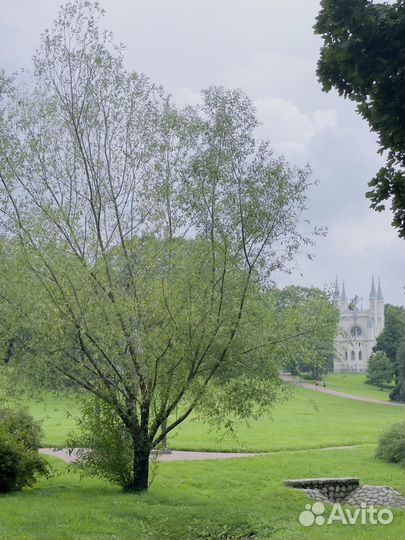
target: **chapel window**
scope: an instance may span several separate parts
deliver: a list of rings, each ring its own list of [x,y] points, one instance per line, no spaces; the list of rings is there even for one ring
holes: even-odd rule
[[[360,326],[356,325],[352,327],[350,331],[352,337],[358,337],[362,335],[362,330]]]

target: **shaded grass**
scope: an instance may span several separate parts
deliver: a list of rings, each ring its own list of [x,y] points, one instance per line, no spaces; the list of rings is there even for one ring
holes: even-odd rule
[[[9,540],[20,539],[50,540],[69,539],[163,539],[204,538],[240,539],[250,534],[258,538],[280,540],[296,539],[399,540],[404,538],[404,511],[394,510],[394,522],[389,525],[345,525],[337,524],[304,528],[298,523],[298,517],[308,500],[301,492],[281,486],[285,478],[332,476],[360,476],[362,483],[390,485],[402,491],[404,482],[404,471],[400,466],[377,461],[373,456],[374,449],[370,447],[347,450],[290,452],[252,458],[218,461],[161,463],[156,477],[149,492],[141,495],[125,494],[118,488],[99,480],[89,479],[81,481],[76,474],[66,474],[66,467],[57,460],[51,459],[60,472],[52,478],[38,483],[38,487],[15,494],[0,497],[0,538]]]

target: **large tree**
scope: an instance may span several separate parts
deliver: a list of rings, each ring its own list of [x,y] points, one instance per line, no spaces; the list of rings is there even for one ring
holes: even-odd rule
[[[178,110],[164,93],[144,76],[125,71],[121,48],[112,46],[110,34],[98,30],[101,11],[96,3],[78,0],[63,6],[52,30],[44,33],[34,59],[34,79],[24,92],[4,86],[0,141],[1,220],[2,233],[19,241],[20,272],[28,272],[36,279],[35,312],[28,313],[44,348],[40,367],[55,370],[92,394],[113,412],[131,442],[132,468],[124,483],[126,489],[137,491],[148,488],[148,457],[165,436],[199,407],[209,416],[226,421],[233,414],[242,418],[271,406],[280,384],[275,365],[265,360],[275,340],[269,327],[265,336],[260,318],[265,312],[254,307],[273,270],[284,270],[300,248],[309,243],[303,218],[310,171],[293,167],[273,155],[267,143],[256,142],[254,132],[257,122],[251,102],[239,91],[211,88],[203,92],[201,107]],[[206,394],[215,386],[218,391],[211,401]]]
[[[405,342],[405,312],[404,307],[385,304],[384,309],[385,321],[384,330],[378,337],[375,345],[373,349],[374,352],[384,352],[391,363],[395,378],[396,383],[396,387],[389,397],[394,400],[404,400],[405,394],[405,380],[404,376],[405,366],[404,348]]]
[[[405,339],[405,309],[401,306],[396,306],[389,304],[384,304],[384,329],[377,339],[373,350],[385,352],[392,363],[396,363],[397,351]]]
[[[405,14],[404,1],[375,3],[371,0],[322,0],[321,7],[314,28],[324,41],[317,67],[317,74],[324,91],[328,92],[333,88],[357,104],[357,111],[369,123],[370,129],[378,134],[379,153],[386,153],[386,163],[369,183],[371,189],[366,195],[371,201],[371,207],[380,212],[385,208],[385,201],[390,200],[393,213],[393,226],[398,229],[399,236],[405,237],[405,102],[403,98],[403,90],[405,86]]]
[[[322,375],[333,369],[333,358],[335,353],[334,342],[338,329],[339,311],[330,299],[325,291],[315,288],[309,288],[297,286],[291,286],[279,291],[272,291],[272,297],[274,298],[278,324],[282,327],[284,333],[287,328],[290,335],[299,335],[299,339],[284,342],[279,344],[280,357],[283,361],[285,369],[295,374],[302,372],[310,373],[314,380],[320,379]]]

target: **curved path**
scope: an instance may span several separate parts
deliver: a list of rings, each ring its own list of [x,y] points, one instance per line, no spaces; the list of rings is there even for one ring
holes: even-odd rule
[[[308,389],[348,399],[383,405],[388,406],[401,407],[405,404],[388,401],[381,400],[359,396],[354,395],[333,390],[326,387],[321,387],[311,383],[303,382],[299,382],[298,385]]]
[[[187,461],[210,460],[244,458],[271,455],[282,453],[289,453],[304,452],[314,450],[326,451],[339,450],[347,450],[361,446],[362,445],[349,445],[347,446],[342,446],[319,448],[314,448],[291,450],[255,453],[243,452],[216,452],[182,451],[175,450],[155,456],[158,461]],[[77,458],[77,452],[74,448],[71,452],[69,449],[40,448],[40,453],[59,458],[68,463],[74,462]]]
[[[250,453],[212,452],[182,451],[173,450],[173,451],[156,456],[159,461],[180,461],[203,460],[238,458],[251,457],[259,455],[259,453]],[[70,451],[67,449],[56,450],[51,448],[41,448],[39,451],[44,454],[60,458],[66,462],[71,463],[77,459],[77,454],[76,450]]]
[[[312,383],[306,382],[296,377],[286,374],[281,375],[281,377],[284,381],[304,388],[339,397],[353,400],[360,401],[394,407],[402,407],[405,405],[402,403],[398,403],[390,401],[380,400],[346,393],[330,389],[326,387],[318,386]]]

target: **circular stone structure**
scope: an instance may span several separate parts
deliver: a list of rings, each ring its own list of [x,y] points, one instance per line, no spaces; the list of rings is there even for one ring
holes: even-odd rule
[[[303,491],[307,496],[320,502],[327,503],[335,503],[348,504],[352,506],[377,506],[405,508],[405,497],[392,487],[384,486],[375,486],[369,485],[359,486],[359,478],[311,478],[309,479],[303,479],[287,480],[283,481],[284,485]]]
[[[283,484],[289,487],[302,490],[310,497],[323,502],[342,502],[345,498],[359,487],[359,478],[351,477],[346,478],[319,478],[284,480]]]
[[[355,490],[345,499],[345,503],[355,506],[359,506],[362,504],[369,506],[385,506],[405,508],[405,498],[397,491],[391,487],[385,486],[379,486],[365,485]]]

